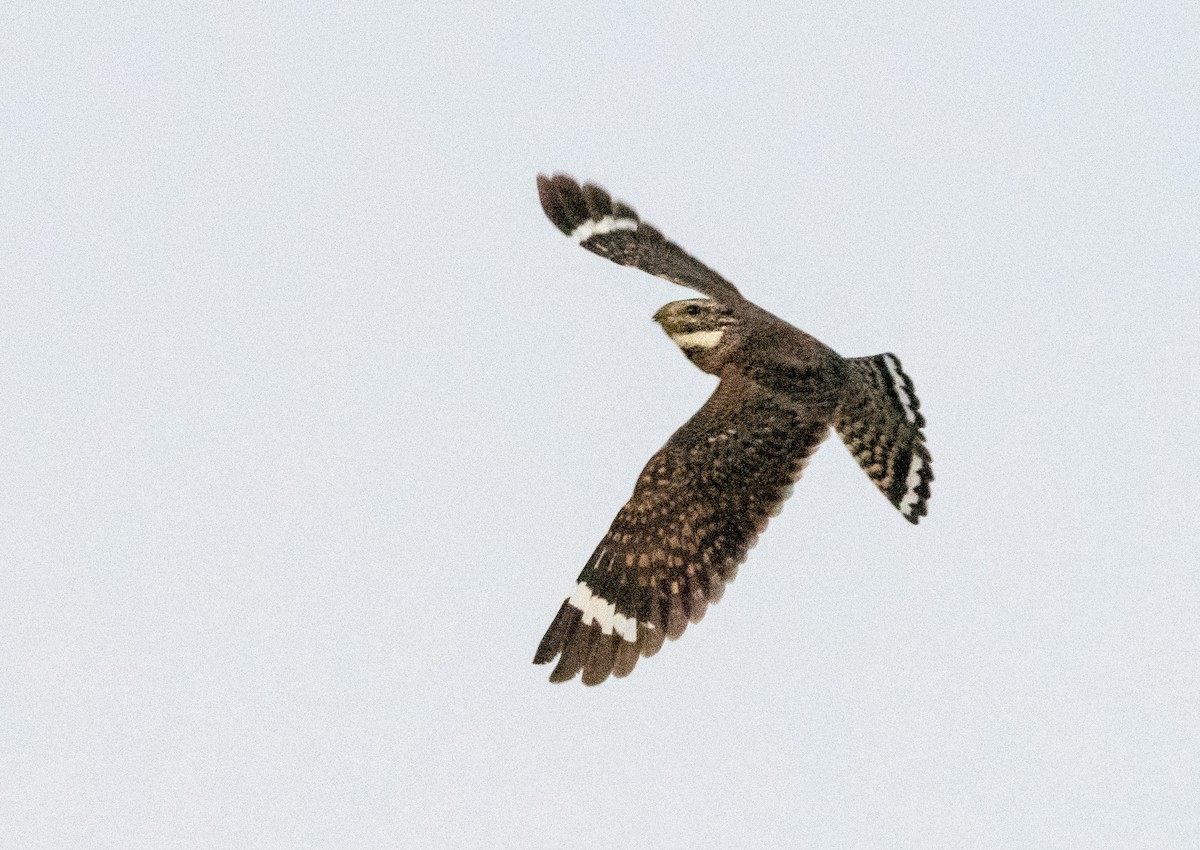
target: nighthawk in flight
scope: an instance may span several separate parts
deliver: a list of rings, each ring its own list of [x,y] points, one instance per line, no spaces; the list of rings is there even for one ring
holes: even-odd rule
[[[676,639],[719,598],[772,516],[777,515],[811,454],[833,426],[870,478],[907,521],[916,524],[925,513],[933,474],[914,385],[892,353],[845,359],[818,340],[746,300],[732,284],[681,249],[600,188],[561,174],[537,179],[542,209],[555,226],[587,249],[618,264],[632,266],[707,296],[668,303],[653,317],[695,366],[721,379],[705,405],[650,459],[637,481],[633,493],[580,573],[573,593],[563,603],[535,653],[536,665],[559,659],[550,681],[567,681],[582,671],[584,684],[598,684],[611,675],[628,676],[640,656],[655,655],[666,638]]]

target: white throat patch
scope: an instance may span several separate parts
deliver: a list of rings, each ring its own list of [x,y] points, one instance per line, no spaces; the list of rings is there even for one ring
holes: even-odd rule
[[[687,333],[673,334],[672,338],[681,349],[710,349],[718,345],[724,334],[724,330],[710,330],[706,331],[698,331]]]

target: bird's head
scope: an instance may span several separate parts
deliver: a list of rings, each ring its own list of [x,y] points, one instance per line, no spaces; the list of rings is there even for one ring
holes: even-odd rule
[[[690,359],[707,372],[719,365],[719,361],[725,360],[721,353],[730,350],[734,344],[735,327],[739,322],[729,307],[711,299],[699,298],[672,302],[665,305],[656,312],[653,318]]]

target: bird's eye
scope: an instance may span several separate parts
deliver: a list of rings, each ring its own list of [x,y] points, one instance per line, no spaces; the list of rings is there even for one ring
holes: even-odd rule
[[[693,304],[687,306],[686,311],[687,315],[694,316],[699,315],[701,311],[698,305]]]

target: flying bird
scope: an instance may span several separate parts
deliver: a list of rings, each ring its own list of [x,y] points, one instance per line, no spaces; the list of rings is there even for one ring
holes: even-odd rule
[[[813,337],[751,303],[731,283],[693,257],[600,187],[559,174],[537,179],[540,204],[552,224],[583,247],[618,264],[632,266],[706,296],[667,303],[653,317],[693,364],[721,380],[710,399],[645,465],[632,493],[583,569],[535,652],[535,665],[559,659],[550,676],[552,682],[568,681],[582,671],[587,686],[630,674],[639,657],[657,654],[666,638],[676,639],[720,597],[771,518],[777,515],[814,450],[833,427],[877,487],[911,524],[926,514],[933,474],[914,385],[893,353],[845,359]]]

